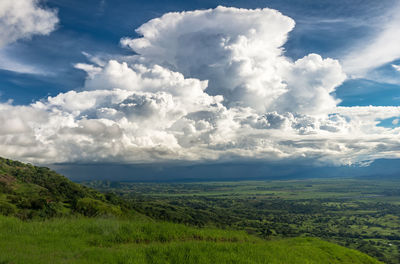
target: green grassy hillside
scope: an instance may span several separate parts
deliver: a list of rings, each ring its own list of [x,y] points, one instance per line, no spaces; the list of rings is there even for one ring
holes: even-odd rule
[[[74,219],[58,218],[50,220],[25,222],[16,218],[0,216],[0,263],[95,263],[212,263],[280,263],[284,264],[297,263],[341,263],[357,264],[380,263],[365,254],[313,238],[301,238],[274,240],[267,241],[256,237],[250,236],[243,232],[213,229],[188,227],[184,225],[136,219],[132,220],[126,220],[94,218],[78,218]]]
[[[114,195],[101,193],[73,182],[49,169],[0,158],[0,264],[37,263],[175,263],[283,263],[333,263],[381,263],[365,254],[314,238],[297,238],[273,240],[264,240],[241,231],[231,231],[212,228],[197,228],[179,224],[155,221],[132,210],[135,205]]]
[[[106,195],[94,190],[73,182],[51,170],[48,168],[35,166],[7,159],[0,158],[0,214],[14,216],[24,219],[56,217],[78,214],[87,216],[110,215],[118,216],[121,215],[126,215],[128,210],[124,206],[123,201],[111,195]]]

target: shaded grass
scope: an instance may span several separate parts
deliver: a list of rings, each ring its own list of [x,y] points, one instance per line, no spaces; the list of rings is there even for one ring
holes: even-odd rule
[[[127,220],[120,220],[112,218],[62,218],[43,221],[24,222],[15,218],[0,216],[0,263],[170,263],[283,263],[287,264],[294,263],[380,263],[365,254],[313,238],[297,238],[266,241],[259,238],[248,235],[244,232],[205,228],[195,228],[177,224],[162,222],[153,222],[145,219]]]

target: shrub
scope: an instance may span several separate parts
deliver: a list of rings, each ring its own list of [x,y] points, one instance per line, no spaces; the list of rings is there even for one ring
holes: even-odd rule
[[[4,201],[0,201],[0,214],[7,215],[5,216],[12,215],[16,212],[16,209],[14,205],[6,202]]]
[[[90,198],[82,198],[77,201],[75,210],[80,213],[86,216],[92,217],[95,216],[102,216],[107,215],[118,216],[122,215],[122,212],[120,207],[107,204],[101,201]]]

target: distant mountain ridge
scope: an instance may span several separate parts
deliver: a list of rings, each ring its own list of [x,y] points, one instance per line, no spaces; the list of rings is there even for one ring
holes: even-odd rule
[[[272,162],[253,161],[243,162],[208,163],[190,164],[182,164],[178,163],[172,164],[107,164],[56,164],[50,165],[53,169],[61,173],[70,179],[77,182],[95,180],[102,180],[136,182],[178,182],[193,181],[256,180],[295,179],[316,178],[339,177],[363,177],[374,178],[378,177],[393,178],[400,178],[400,159],[379,159],[366,166],[335,166],[331,165],[317,166],[300,161]]]

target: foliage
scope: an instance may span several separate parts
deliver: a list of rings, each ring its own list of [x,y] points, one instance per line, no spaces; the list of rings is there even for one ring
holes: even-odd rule
[[[7,215],[13,215],[23,219],[58,217],[74,214],[81,214],[87,216],[110,215],[120,216],[134,213],[126,204],[123,200],[111,194],[103,194],[90,188],[72,182],[66,178],[47,168],[43,167],[39,167],[7,159],[0,158],[0,214]]]
[[[106,203],[99,200],[94,199],[86,197],[87,198],[82,198],[77,201],[75,207],[76,211],[86,216],[92,217],[108,215],[121,216],[122,212],[119,206],[111,205]]]

